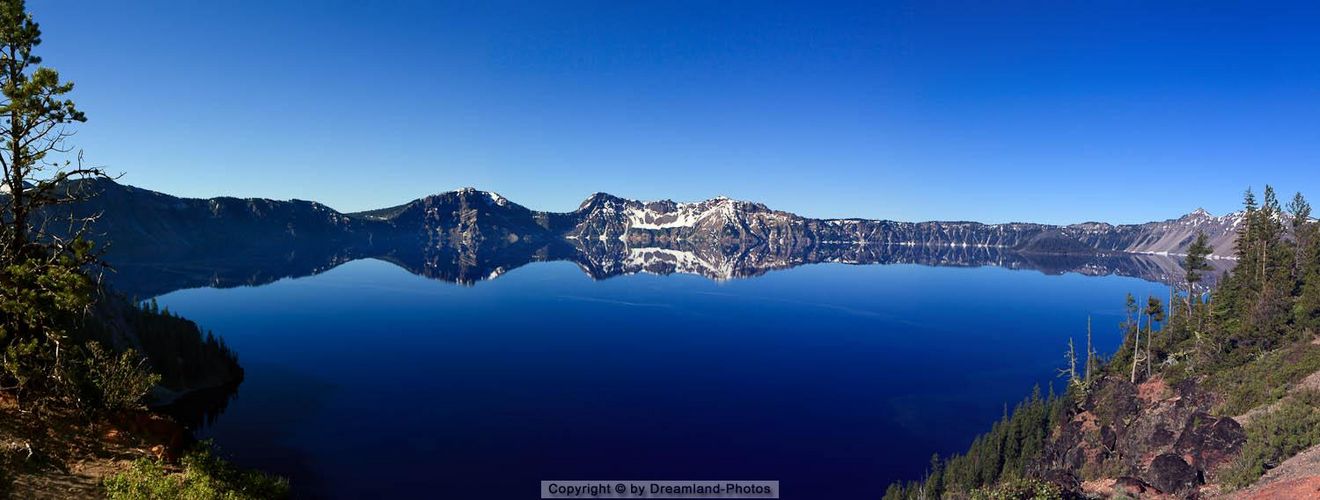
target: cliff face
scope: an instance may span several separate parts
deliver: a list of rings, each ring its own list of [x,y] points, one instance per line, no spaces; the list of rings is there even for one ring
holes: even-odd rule
[[[1141,496],[1163,493],[1183,497],[1195,496],[1202,485],[1216,483],[1220,472],[1237,456],[1247,438],[1243,427],[1233,418],[1212,416],[1215,396],[1202,390],[1189,380],[1171,387],[1158,377],[1136,385],[1111,375],[1100,381],[1081,403],[1078,412],[1054,433],[1042,457],[1044,476],[1060,484],[1065,490],[1107,495],[1118,493]],[[1083,484],[1079,477],[1105,477]]]
[[[744,246],[767,245],[794,248],[804,248],[826,244],[857,243],[935,247],[988,247],[1047,253],[1094,253],[1096,249],[1086,245],[1060,227],[1023,223],[990,225],[972,222],[904,222],[856,219],[814,219],[771,209],[762,204],[720,198],[694,203],[677,203],[670,201],[643,203],[599,193],[586,200],[578,210],[567,215],[572,225],[566,236],[575,239],[621,239],[633,246],[666,246],[678,242],[708,246]]]

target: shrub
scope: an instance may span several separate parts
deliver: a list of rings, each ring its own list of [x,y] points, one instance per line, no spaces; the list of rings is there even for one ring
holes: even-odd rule
[[[1284,460],[1305,449],[1320,443],[1320,391],[1303,391],[1284,401],[1278,409],[1255,419],[1247,426],[1247,440],[1239,456],[1222,475],[1223,483],[1235,488],[1245,487],[1261,477],[1267,469],[1276,466]]]
[[[981,488],[973,491],[971,497],[976,500],[1053,500],[1063,498],[1063,493],[1060,487],[1054,484],[1034,478],[1013,478],[1004,480],[992,487]]]
[[[1292,384],[1309,374],[1320,370],[1320,347],[1305,342],[1289,348],[1273,351],[1243,365],[1215,373],[1208,381],[1211,388],[1224,396],[1225,400],[1217,409],[1218,413],[1229,416],[1242,414],[1255,407],[1276,401],[1283,397]]]
[[[25,405],[30,404],[38,408],[61,396],[60,390],[59,349],[82,318],[92,299],[92,282],[81,270],[77,262],[68,257],[15,259],[6,255],[0,268],[0,345],[4,358],[0,379]],[[72,247],[79,252],[87,250],[81,242]]]
[[[159,461],[143,458],[133,462],[130,469],[105,479],[105,486],[108,497],[112,499],[132,499],[136,500],[176,498],[184,498],[184,482],[181,478],[166,471]]]
[[[240,469],[213,455],[208,444],[204,444],[181,459],[182,471],[169,471],[160,462],[150,459],[138,459],[128,470],[107,478],[104,484],[108,498],[114,500],[216,499],[233,500],[261,500],[285,498],[289,497],[289,484],[286,479],[254,471]]]
[[[83,369],[87,391],[89,397],[94,408],[109,410],[133,408],[138,406],[143,397],[160,381],[160,376],[148,371],[145,360],[136,351],[129,349],[117,355],[111,352],[96,342],[89,342],[84,346]]]
[[[47,351],[42,349],[40,342],[36,339],[19,340],[14,339],[3,350],[3,361],[0,365],[3,369],[3,374],[12,384],[13,393],[21,405],[40,404],[45,402],[47,390],[42,382],[47,380],[54,357]]]

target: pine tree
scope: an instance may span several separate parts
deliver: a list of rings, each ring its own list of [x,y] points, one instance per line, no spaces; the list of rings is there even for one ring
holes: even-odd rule
[[[58,160],[57,155],[71,151],[65,141],[74,133],[66,126],[85,121],[87,117],[65,96],[73,90],[73,83],[61,80],[57,71],[41,65],[42,59],[32,52],[41,42],[41,31],[21,0],[2,0],[0,4],[0,87],[4,100],[0,110],[4,122],[0,137],[4,144],[0,164],[3,168],[3,184],[9,190],[5,206],[3,253],[10,262],[30,253],[27,245],[53,242],[35,241],[44,235],[36,234],[32,219],[44,207],[73,201],[70,193],[60,191],[65,180],[86,176],[104,176],[101,170],[78,167],[70,169],[70,162]]]
[[[1235,341],[1252,347],[1259,353],[1271,349],[1281,340],[1280,333],[1285,330],[1292,304],[1291,295],[1295,287],[1291,275],[1293,253],[1290,242],[1284,239],[1283,213],[1272,187],[1267,184],[1261,208],[1258,212],[1256,244],[1255,279],[1255,292],[1245,311],[1246,315],[1241,324],[1245,326]]]
[[[943,464],[938,453],[934,453],[930,460],[930,470],[927,482],[928,484],[927,492],[931,498],[942,498],[945,486],[945,481]]]
[[[1263,265],[1264,229],[1265,222],[1269,217],[1266,210],[1258,207],[1253,191],[1249,189],[1244,193],[1242,214],[1235,241],[1237,262],[1232,273],[1225,277],[1215,291],[1212,302],[1215,327],[1212,348],[1208,354],[1214,354],[1234,350],[1234,346],[1245,341],[1257,326],[1252,316],[1261,295],[1261,278]]]
[[[1270,185],[1266,185],[1260,211],[1258,215],[1257,227],[1258,237],[1256,242],[1258,254],[1257,261],[1257,283],[1263,288],[1266,284],[1268,270],[1270,266],[1269,251],[1279,238],[1280,228],[1278,217],[1281,211],[1274,189]]]
[[[1295,280],[1300,281],[1305,270],[1306,258],[1306,251],[1310,246],[1311,241],[1314,237],[1311,233],[1311,216],[1312,208],[1301,193],[1297,192],[1287,206],[1291,221],[1291,227],[1296,245],[1293,257],[1293,273]]]
[[[1197,237],[1189,247],[1182,263],[1185,273],[1185,280],[1188,292],[1187,301],[1187,311],[1191,311],[1193,307],[1193,296],[1197,295],[1197,287],[1204,277],[1203,273],[1211,269],[1207,256],[1213,251],[1203,230],[1198,232]]]
[[[1311,207],[1301,194],[1297,193],[1289,206],[1292,222],[1295,243],[1294,262],[1294,272],[1296,285],[1295,296],[1292,313],[1294,322],[1304,334],[1320,329],[1320,223],[1311,218]]]
[[[1254,293],[1255,287],[1255,272],[1258,253],[1256,247],[1259,212],[1254,194],[1250,188],[1244,194],[1241,223],[1238,227],[1235,242],[1236,266],[1225,287],[1220,290],[1222,298],[1219,302],[1222,319],[1234,330],[1241,311]]]
[[[44,66],[34,50],[41,42],[41,31],[21,0],[0,0],[0,117],[4,117],[0,130],[0,168],[7,193],[0,197],[0,348],[4,352],[3,375],[20,398],[29,393],[39,393],[62,383],[62,353],[67,334],[90,305],[94,285],[84,267],[97,261],[90,244],[81,238],[86,220],[56,219],[52,221],[75,229],[72,236],[58,237],[45,230],[46,221],[41,220],[48,208],[81,200],[86,194],[69,186],[68,180],[90,177],[104,177],[103,171],[59,158],[72,149],[65,142],[73,133],[67,126],[85,121],[85,115],[67,97],[74,85],[61,79],[55,70]]]
[[[1243,203],[1243,224],[1238,227],[1236,241],[1236,250],[1239,263],[1250,261],[1254,255],[1253,251],[1256,234],[1254,227],[1257,222],[1257,204],[1255,196],[1250,187],[1244,192]]]
[[[1164,319],[1164,311],[1162,303],[1157,297],[1150,296],[1145,311],[1147,318],[1146,355],[1145,354],[1146,374],[1148,378],[1151,373],[1151,361],[1152,357],[1151,346],[1151,340],[1153,337],[1154,322],[1162,322]]]
[[[1297,297],[1293,307],[1293,313],[1294,321],[1304,334],[1309,333],[1313,335],[1320,330],[1320,238],[1313,238],[1303,255],[1307,262],[1304,266],[1303,274]],[[1317,223],[1311,222],[1313,232]]]

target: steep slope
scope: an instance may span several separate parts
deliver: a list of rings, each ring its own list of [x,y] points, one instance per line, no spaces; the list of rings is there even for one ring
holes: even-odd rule
[[[1184,253],[1200,231],[1207,235],[1215,256],[1233,256],[1236,228],[1243,220],[1241,212],[1217,217],[1211,215],[1203,209],[1198,209],[1177,219],[1133,225],[1113,225],[1094,222],[1067,226],[1064,231],[1086,245],[1101,251],[1133,253]]]
[[[70,183],[67,189],[81,191],[92,195],[88,200],[70,208],[76,217],[94,217],[90,237],[95,241],[108,243],[112,256],[125,258],[183,254],[204,255],[238,254],[268,246],[304,243],[309,245],[346,244],[367,240],[371,224],[349,217],[319,203],[299,200],[281,201],[252,198],[244,199],[228,197],[205,199],[181,198],[117,183],[110,180],[85,180]],[[49,210],[50,220],[67,220],[69,213],[57,208]],[[57,233],[68,229],[52,225],[49,229]]]
[[[506,242],[513,243],[526,239],[539,239],[551,236],[544,213],[531,211],[494,193],[465,188],[460,190],[429,196],[392,209],[386,209],[387,215],[376,212],[356,215],[369,221],[374,213],[374,219],[387,223],[401,233],[416,233],[437,245],[475,246],[484,243]]]

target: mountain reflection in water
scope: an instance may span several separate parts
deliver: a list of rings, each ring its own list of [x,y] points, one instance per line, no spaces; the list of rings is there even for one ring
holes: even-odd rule
[[[993,247],[874,244],[815,244],[810,246],[774,245],[741,246],[681,245],[658,247],[632,247],[619,240],[565,240],[546,244],[506,244],[471,246],[404,244],[339,247],[308,242],[302,244],[264,248],[231,255],[224,250],[188,255],[135,253],[109,256],[116,270],[107,277],[114,288],[131,297],[147,298],[182,289],[203,287],[220,288],[263,285],[282,279],[315,275],[356,259],[375,259],[390,262],[414,274],[441,281],[469,285],[497,278],[506,272],[533,262],[571,261],[594,280],[639,273],[666,275],[678,273],[699,275],[716,280],[751,278],[770,272],[808,264],[835,263],[858,265],[907,264],[961,267],[993,266],[1018,270],[1034,270],[1049,275],[1075,273],[1091,276],[1118,275],[1171,285],[1180,284],[1184,277],[1178,256],[1133,254],[1064,254],[1020,253]],[[1213,259],[1210,280],[1232,266],[1232,261]]]

